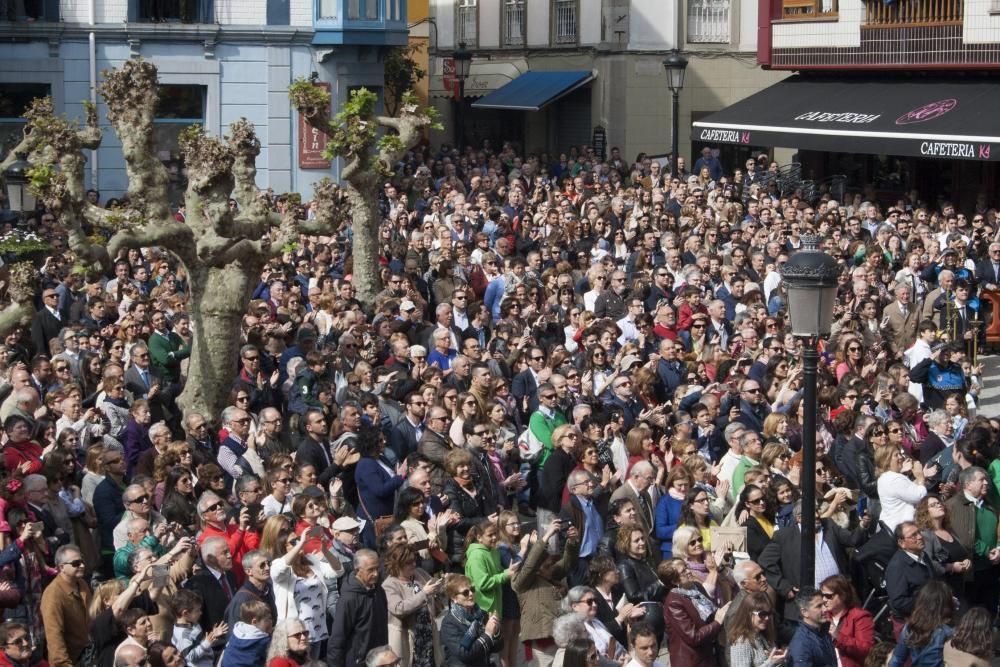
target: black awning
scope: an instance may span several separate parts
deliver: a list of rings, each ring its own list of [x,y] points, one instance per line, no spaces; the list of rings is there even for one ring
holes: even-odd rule
[[[896,80],[888,79],[822,78],[793,76],[693,124],[692,139],[703,142],[787,147],[826,151],[1000,161],[1000,79],[946,80],[942,78]]]

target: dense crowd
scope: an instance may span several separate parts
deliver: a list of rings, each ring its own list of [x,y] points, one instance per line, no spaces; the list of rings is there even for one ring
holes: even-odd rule
[[[330,238],[309,238],[266,265],[247,309],[227,407],[219,414],[183,413],[176,404],[189,370],[192,331],[184,267],[164,247],[122,251],[109,275],[94,279],[75,269],[55,215],[44,210],[20,223],[52,242],[33,325],[8,335],[0,350],[4,470],[0,489],[0,667],[213,667],[540,665],[723,665],[988,665],[999,596],[1000,421],[977,413],[985,308],[978,295],[1000,285],[998,217],[985,196],[964,209],[915,191],[888,202],[860,183],[843,197],[788,189],[765,154],[728,170],[710,148],[679,174],[641,154],[630,164],[614,147],[605,159],[586,148],[551,157],[485,144],[479,149],[423,148],[408,154],[380,195],[381,290],[371,304],[354,298],[351,226]],[[802,343],[790,334],[780,267],[812,232],[842,268],[833,331],[821,344],[816,470],[802,470]],[[815,578],[801,580],[801,521],[816,522]],[[799,484],[816,475],[817,515],[802,517]],[[278,196],[276,210],[297,205]]]

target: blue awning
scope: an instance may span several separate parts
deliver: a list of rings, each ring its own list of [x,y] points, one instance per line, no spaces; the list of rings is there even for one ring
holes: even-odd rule
[[[594,74],[590,71],[532,71],[523,74],[509,83],[479,99],[470,106],[474,108],[505,109],[523,111],[538,111],[547,105],[594,80]]]

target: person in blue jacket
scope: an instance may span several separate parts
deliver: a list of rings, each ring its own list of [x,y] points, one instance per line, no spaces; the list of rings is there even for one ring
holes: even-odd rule
[[[899,640],[890,660],[889,667],[902,667],[909,661],[910,667],[936,667],[944,664],[943,653],[944,644],[956,633],[952,624],[955,613],[955,604],[950,586],[941,580],[932,580],[927,582],[919,592],[915,601],[914,608],[900,634]]]
[[[263,600],[252,600],[243,604],[240,611],[240,620],[232,630],[222,656],[220,667],[259,667],[265,664],[266,656],[269,648],[274,622],[271,610]]]
[[[682,466],[677,466],[671,470],[667,478],[667,492],[660,497],[655,510],[655,536],[661,543],[661,550],[663,559],[669,559],[673,557],[672,544],[673,535],[680,523],[683,504],[688,490],[693,483],[693,479],[687,469]]]
[[[787,657],[787,664],[814,667],[835,667],[839,664],[833,640],[826,623],[824,600],[820,591],[813,587],[805,587],[796,595],[795,602],[799,608],[801,620],[788,648]]]

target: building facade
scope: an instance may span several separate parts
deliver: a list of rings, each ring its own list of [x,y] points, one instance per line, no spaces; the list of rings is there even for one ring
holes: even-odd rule
[[[680,153],[688,157],[704,145],[690,130],[691,123],[787,76],[785,72],[767,71],[757,66],[757,0],[527,0],[431,0],[430,11],[437,30],[437,42],[431,39],[430,96],[447,120],[462,112],[466,140],[477,144],[484,139],[516,139],[529,151],[565,152],[569,146],[592,142],[596,127],[604,130],[607,146],[618,146],[628,160],[640,153],[665,154],[671,142],[670,95],[662,62],[669,50],[679,48],[690,61],[680,101]],[[509,106],[495,106],[489,95],[525,75],[540,72],[565,72],[569,86],[547,99],[543,90],[538,101],[501,100]],[[461,107],[456,99],[452,53],[462,42],[474,55]],[[431,140],[452,140],[455,123],[446,122],[446,133]],[[750,150],[732,146],[733,152]]]
[[[381,61],[386,47],[407,43],[407,0],[10,0],[6,22],[0,22],[0,35],[8,44],[0,55],[0,140],[8,148],[24,126],[20,116],[26,103],[36,96],[51,95],[57,112],[82,119],[84,101],[92,99],[102,71],[138,56],[157,64],[162,89],[157,115],[157,151],[171,174],[178,199],[183,185],[177,139],[184,126],[201,123],[211,134],[223,135],[232,121],[245,117],[253,122],[263,146],[258,163],[258,184],[275,192],[311,193],[312,183],[325,176],[337,177],[338,165],[310,159],[304,148],[316,148],[315,138],[300,134],[301,124],[289,104],[286,88],[296,78],[305,77],[329,86],[335,110],[354,87],[365,86],[380,92],[383,83]],[[106,127],[101,148],[88,157],[88,185],[100,190],[104,198],[121,195],[128,186],[118,139],[107,123],[99,98],[99,116]]]

